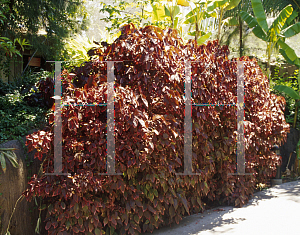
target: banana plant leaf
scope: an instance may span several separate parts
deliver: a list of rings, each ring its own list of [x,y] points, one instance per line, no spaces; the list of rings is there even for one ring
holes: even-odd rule
[[[293,11],[291,15],[286,21],[285,25],[284,25],[283,29],[287,28],[298,15],[299,14],[295,11]]]
[[[291,5],[289,5],[283,9],[279,14],[275,20],[273,22],[267,33],[269,37],[274,31],[275,34],[279,34],[281,31],[281,30],[285,24],[286,20],[292,15],[293,9]]]
[[[165,11],[165,15],[170,17],[171,15],[171,14],[169,10],[165,5],[164,7]]]
[[[233,9],[238,6],[241,0],[229,0],[228,3],[230,3],[226,6],[225,10],[227,11]]]
[[[268,31],[268,24],[267,24],[265,11],[263,7],[262,2],[261,0],[251,0],[253,11],[256,18],[259,26],[260,26],[265,33]]]
[[[299,33],[300,33],[300,22],[299,22],[297,23],[296,23],[286,29],[287,30],[283,33],[286,38],[292,37],[293,36]]]
[[[221,7],[225,6],[225,4],[229,1],[227,0],[215,0],[217,1],[213,1],[208,4],[207,10],[208,12],[212,12],[213,11],[219,7]]]
[[[284,42],[280,39],[277,41],[281,48],[279,51],[283,57],[287,60],[288,63],[293,64],[300,68],[300,60],[293,49],[290,47]]]
[[[252,31],[255,35],[256,36],[261,39],[265,41],[267,41],[267,36],[266,34],[258,23],[257,19],[252,16],[246,12],[245,11],[241,11],[240,15],[242,20],[246,22],[250,29],[251,28],[255,28]]]
[[[207,39],[208,41],[209,37],[213,34],[210,32],[197,39],[197,43],[200,45],[205,43]]]
[[[290,97],[296,100],[299,100],[300,98],[299,94],[293,89],[290,87],[283,85],[276,85],[274,88],[274,90],[276,90],[284,93]]]

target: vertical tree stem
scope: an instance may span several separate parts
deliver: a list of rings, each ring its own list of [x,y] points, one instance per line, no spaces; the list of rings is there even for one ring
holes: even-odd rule
[[[294,117],[293,128],[296,128],[297,117],[298,109],[298,105],[297,104],[299,100],[295,100],[296,105]]]
[[[243,41],[242,36],[243,34],[242,29],[243,31],[243,27],[242,23],[243,23],[240,16],[239,17],[239,47],[240,47],[239,49],[240,57],[244,56],[243,55]]]
[[[218,27],[218,34],[217,38],[220,44],[220,38],[221,26],[223,14],[223,8],[221,8],[220,11],[219,21],[218,24],[219,22]]]

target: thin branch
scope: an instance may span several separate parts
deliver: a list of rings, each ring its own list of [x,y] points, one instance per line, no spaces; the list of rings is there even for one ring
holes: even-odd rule
[[[7,234],[9,232],[9,228],[11,220],[16,208],[17,204],[19,201],[20,200],[25,196],[23,195],[21,195],[18,199],[15,204],[15,206],[9,220],[8,225],[6,231]]]

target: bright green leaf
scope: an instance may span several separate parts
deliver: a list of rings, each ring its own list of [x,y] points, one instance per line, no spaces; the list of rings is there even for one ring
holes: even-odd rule
[[[238,6],[241,0],[229,0],[229,5],[226,6],[225,10],[227,11],[233,9]]]
[[[4,155],[1,151],[0,154],[0,160],[2,168],[4,173],[6,172],[6,162],[4,156]]]
[[[297,23],[296,23],[293,25],[287,28],[284,33],[284,36],[288,38],[293,36],[299,33],[300,33],[300,22],[299,22]]]
[[[295,65],[299,67],[300,65],[300,60],[293,49],[286,44],[286,43],[281,40],[278,40],[278,43],[280,47],[281,47],[280,52],[286,60],[290,63]]]
[[[164,7],[165,11],[165,15],[170,17],[171,15],[171,14],[169,10],[165,5]]]
[[[212,32],[210,32],[197,39],[197,43],[200,45],[205,43],[209,38],[212,34]]]
[[[259,26],[262,28],[265,33],[268,31],[268,24],[267,24],[265,11],[262,4],[261,0],[251,0],[253,11],[256,18]]]
[[[289,6],[285,7],[280,13],[274,21],[267,32],[268,36],[271,35],[271,32],[274,31],[276,35],[280,33],[282,28],[284,25],[287,19],[289,18],[293,11],[293,9],[290,4]]]
[[[300,97],[298,93],[292,88],[284,85],[277,85],[273,88],[278,91],[283,92],[290,97],[296,100],[300,99]]]

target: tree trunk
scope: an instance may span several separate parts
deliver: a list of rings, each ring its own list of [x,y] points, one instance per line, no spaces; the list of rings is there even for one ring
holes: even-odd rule
[[[267,43],[267,58],[268,56],[267,61],[267,75],[270,83],[271,74],[270,65],[270,64],[272,48],[272,43],[268,42],[270,43]]]
[[[199,35],[199,29],[197,21],[196,22],[195,27],[196,25],[195,39],[197,42]]]
[[[298,113],[298,105],[297,104],[299,100],[297,100],[295,101],[296,105],[294,117],[293,128],[296,128],[297,117]]]
[[[220,37],[221,29],[223,14],[223,8],[221,8],[220,11],[219,16],[218,29],[218,33],[217,38],[219,42],[220,45]]]
[[[242,33],[243,29],[243,25],[242,25],[243,23],[240,16],[239,17],[239,49],[240,57],[244,56],[243,55],[243,40],[242,35],[243,37],[243,31]]]

